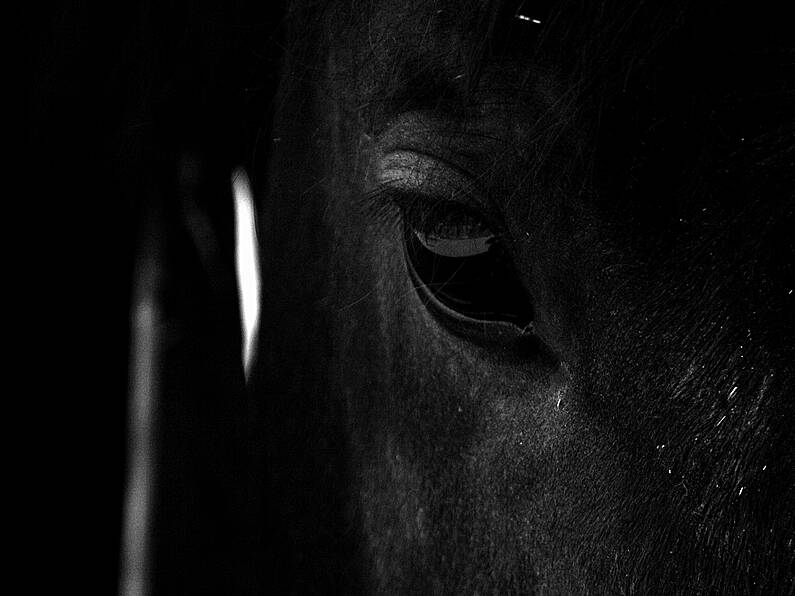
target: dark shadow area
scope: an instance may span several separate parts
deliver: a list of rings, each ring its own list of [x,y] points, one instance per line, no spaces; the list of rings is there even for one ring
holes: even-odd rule
[[[127,423],[129,405],[132,297],[135,293],[134,264],[144,242],[154,245],[161,274],[156,296],[161,310],[155,437],[157,445],[153,521],[157,528],[151,548],[152,594],[249,593],[239,534],[246,497],[227,490],[246,466],[239,444],[244,410],[237,298],[234,281],[233,220],[230,178],[233,167],[252,164],[257,137],[267,133],[280,56],[281,2],[145,2],[65,2],[29,16],[32,26],[26,94],[31,175],[35,188],[30,206],[52,216],[53,226],[44,283],[48,330],[44,351],[55,355],[53,375],[59,386],[45,404],[60,430],[53,435],[57,449],[47,456],[49,509],[58,527],[55,561],[71,558],[77,542],[91,544],[66,565],[85,593],[117,594],[129,430]]]

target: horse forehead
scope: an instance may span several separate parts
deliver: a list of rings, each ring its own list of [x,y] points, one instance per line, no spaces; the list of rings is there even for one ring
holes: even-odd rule
[[[399,0],[377,0],[373,2],[358,2],[351,5],[351,11],[346,23],[357,23],[359,27],[364,27],[368,34],[363,41],[375,52],[398,46],[411,46],[425,49],[448,42],[460,41],[461,37],[445,40],[437,35],[442,29],[450,31],[466,26],[471,26],[474,22],[488,17],[494,10],[493,3],[483,0],[412,0],[407,2]]]
[[[355,3],[347,16],[329,27],[334,31],[348,31],[350,43],[331,44],[337,57],[331,69],[339,68],[336,91],[359,118],[353,120],[356,135],[363,132],[377,136],[392,125],[392,136],[445,156],[472,173],[498,197],[510,198],[511,210],[505,216],[524,222],[529,211],[535,217],[542,215],[565,227],[576,219],[581,229],[592,228],[602,219],[615,219],[606,235],[637,236],[672,267],[710,256],[698,246],[710,242],[715,253],[715,236],[735,227],[737,211],[745,198],[742,192],[683,193],[684,180],[680,172],[654,169],[655,160],[630,155],[630,150],[676,143],[686,154],[689,146],[698,146],[698,138],[688,144],[650,131],[642,138],[624,130],[626,154],[600,156],[603,162],[614,164],[614,180],[592,180],[586,175],[596,154],[589,130],[577,130],[584,118],[571,116],[588,108],[587,100],[574,94],[565,101],[558,101],[566,85],[545,74],[543,65],[529,59],[520,65],[493,58],[478,73],[479,87],[469,90],[469,107],[450,119],[441,114],[406,117],[406,99],[419,89],[428,94],[426,106],[438,107],[439,93],[455,93],[466,87],[473,61],[481,60],[473,48],[485,39],[486,23],[494,9],[483,2],[402,2],[384,0],[368,3]],[[758,204],[759,217],[742,219],[760,235],[769,227],[764,211],[774,207]],[[754,261],[751,251],[725,243],[718,246],[736,260]],[[631,117],[616,109],[611,123],[624,127]],[[687,134],[686,123],[674,123],[666,128]],[[631,175],[640,167],[649,172],[639,183]],[[738,205],[715,205],[731,196]],[[605,217],[583,217],[591,208]],[[597,195],[587,196],[587,189],[604,191]],[[532,74],[524,78],[515,76],[519,71]],[[533,202],[532,197],[543,195],[546,200]]]
[[[342,72],[334,72],[333,76],[345,78],[340,86],[355,92],[360,102],[378,101],[389,95],[402,95],[404,85],[415,85],[410,91],[425,95],[430,88],[432,94],[443,84],[447,91],[468,86],[467,77],[480,70],[485,52],[492,40],[492,26],[497,12],[492,3],[476,1],[417,1],[405,3],[391,0],[382,0],[378,2],[354,4],[346,15],[329,21],[326,26],[331,42],[331,52],[342,59],[334,68],[342,67]],[[527,41],[533,41],[534,37],[528,29]],[[514,83],[521,80],[522,76],[513,76]],[[342,37],[346,43],[338,43]]]

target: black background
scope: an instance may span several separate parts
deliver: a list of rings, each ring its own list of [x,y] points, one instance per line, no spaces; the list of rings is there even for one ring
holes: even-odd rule
[[[32,8],[27,15],[29,51],[25,51],[29,187],[20,203],[35,216],[47,215],[45,227],[24,232],[23,247],[46,239],[28,271],[36,280],[38,323],[29,343],[20,344],[17,353],[32,362],[32,373],[20,397],[30,407],[27,443],[43,447],[29,469],[43,502],[34,506],[35,529],[26,531],[34,543],[37,566],[45,571],[30,577],[30,587],[54,579],[65,589],[104,594],[117,592],[126,460],[131,298],[135,257],[142,240],[151,236],[153,218],[162,242],[164,330],[165,343],[161,364],[167,401],[161,404],[160,427],[171,429],[158,457],[159,482],[169,486],[158,493],[155,515],[159,529],[154,549],[164,568],[154,567],[154,593],[213,593],[229,591],[237,544],[218,509],[235,510],[215,488],[235,473],[224,464],[190,467],[196,449],[224,451],[224,446],[208,446],[207,433],[219,432],[208,416],[236,417],[217,410],[227,397],[220,392],[230,376],[240,383],[236,295],[219,290],[216,277],[232,275],[232,218],[229,176],[235,165],[253,166],[257,139],[267,134],[280,57],[281,2],[235,2],[66,2]],[[221,270],[209,272],[184,221],[186,183],[179,171],[188,155],[198,172],[188,198],[213,226]],[[244,582],[241,593],[254,588]]]

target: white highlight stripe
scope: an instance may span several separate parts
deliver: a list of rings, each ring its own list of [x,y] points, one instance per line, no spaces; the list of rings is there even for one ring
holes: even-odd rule
[[[161,340],[159,330],[161,315],[156,299],[160,275],[158,248],[154,234],[146,239],[137,265],[132,313],[131,388],[128,417],[128,472],[124,508],[120,587],[120,596],[147,596],[150,592],[150,546],[156,460],[155,433],[159,387],[157,368],[160,355],[159,345]]]
[[[249,372],[258,329],[259,319],[260,287],[258,249],[253,202],[249,179],[244,169],[238,168],[232,173],[232,183],[235,209],[236,229],[236,268],[240,301],[241,321],[243,329],[243,338],[242,355],[245,374]]]

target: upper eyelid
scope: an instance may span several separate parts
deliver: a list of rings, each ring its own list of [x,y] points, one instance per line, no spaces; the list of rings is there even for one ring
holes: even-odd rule
[[[376,188],[388,193],[393,192],[425,196],[440,201],[448,201],[459,204],[480,215],[490,225],[497,227],[485,208],[488,204],[483,194],[473,180],[471,176],[456,166],[427,153],[411,149],[397,149],[381,156],[377,161],[375,175]]]

